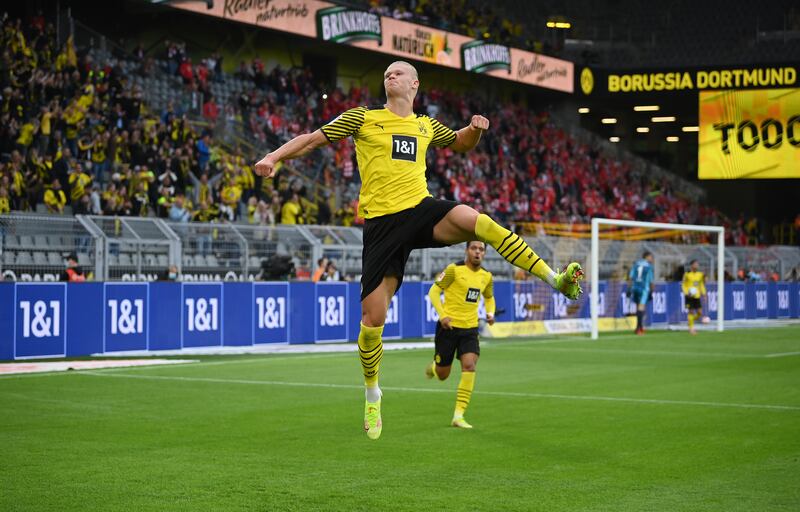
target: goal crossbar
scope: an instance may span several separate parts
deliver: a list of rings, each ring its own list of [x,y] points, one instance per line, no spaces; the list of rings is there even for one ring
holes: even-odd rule
[[[591,331],[591,339],[599,339],[599,296],[600,292],[599,281],[599,255],[600,225],[631,227],[717,233],[717,324],[716,331],[724,331],[724,278],[725,228],[721,226],[714,226],[681,224],[650,222],[601,218],[593,218],[591,222],[591,278],[590,287]]]

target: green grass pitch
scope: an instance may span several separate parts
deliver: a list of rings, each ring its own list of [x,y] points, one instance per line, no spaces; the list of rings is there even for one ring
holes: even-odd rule
[[[596,342],[573,338],[484,342],[473,398],[466,416],[476,429],[464,431],[449,427],[459,370],[445,383],[426,381],[422,369],[432,358],[431,350],[387,351],[382,362],[384,436],[374,443],[362,431],[363,397],[356,353],[288,356],[236,356],[205,358],[200,364],[0,378],[0,510],[204,510],[324,511],[337,510],[395,510],[772,511],[800,509],[800,327],[700,333],[651,332],[645,336],[613,335]]]

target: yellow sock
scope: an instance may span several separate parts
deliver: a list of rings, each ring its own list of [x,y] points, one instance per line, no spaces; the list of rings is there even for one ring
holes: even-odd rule
[[[520,236],[501,226],[485,214],[480,214],[477,220],[475,231],[476,236],[481,240],[490,245],[511,264],[523,270],[536,276],[554,287],[556,274],[528,245]]]
[[[433,374],[433,376],[436,380],[440,381],[442,380],[436,370],[436,363],[437,362],[433,361],[430,367]]]
[[[475,372],[469,372],[465,371],[462,372],[460,381],[457,390],[457,397],[454,415],[454,417],[463,417],[464,414],[469,404],[474,386],[475,378]]]
[[[359,355],[363,371],[366,387],[376,387],[378,383],[378,375],[383,352],[381,335],[382,337],[383,326],[375,327],[367,327],[362,322],[358,339]]]
[[[688,325],[690,329],[692,329],[694,325],[695,319],[695,314],[691,313],[689,313],[687,317],[688,319]]]

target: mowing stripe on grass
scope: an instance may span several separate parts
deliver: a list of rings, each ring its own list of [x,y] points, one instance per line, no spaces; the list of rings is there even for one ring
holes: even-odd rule
[[[769,358],[774,358],[792,356],[800,355],[800,352],[787,352],[785,353],[774,353],[765,355],[764,357]]]
[[[715,402],[615,397],[533,393],[489,391],[480,390],[473,393],[478,394],[507,397],[534,398],[593,401],[605,401],[627,403],[666,405],[686,405],[690,406],[769,410],[800,411],[800,406],[760,404],[750,404]],[[252,380],[170,376],[141,375],[92,371],[82,371],[73,375],[80,375],[151,380],[162,380],[254,385],[348,389],[363,389],[362,385],[319,383]],[[434,393],[452,393],[453,389],[398,387],[382,387],[386,391]]]

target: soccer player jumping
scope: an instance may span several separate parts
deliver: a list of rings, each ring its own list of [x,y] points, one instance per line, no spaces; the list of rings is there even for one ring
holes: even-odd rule
[[[429,145],[448,147],[457,152],[467,152],[477,145],[483,132],[489,128],[489,120],[474,114],[468,126],[454,132],[429,116],[413,113],[413,102],[420,85],[416,69],[408,62],[398,61],[390,64],[383,75],[387,101],[385,105],[372,108],[356,106],[314,132],[297,136],[263,158],[255,166],[256,173],[265,177],[272,177],[279,162],[299,157],[319,147],[352,136],[355,144],[358,166],[362,181],[359,202],[359,215],[365,218],[363,241],[361,290],[362,317],[358,343],[366,390],[364,427],[370,439],[378,439],[382,432],[381,399],[378,377],[383,352],[381,339],[386,315],[392,297],[402,284],[405,265],[412,249],[440,247],[477,239],[490,245],[511,264],[537,276],[570,299],[577,299],[582,292],[579,282],[584,276],[579,263],[570,263],[564,272],[556,273],[518,236],[472,208],[452,201],[434,199],[428,191],[425,175],[426,165],[425,153]]]

